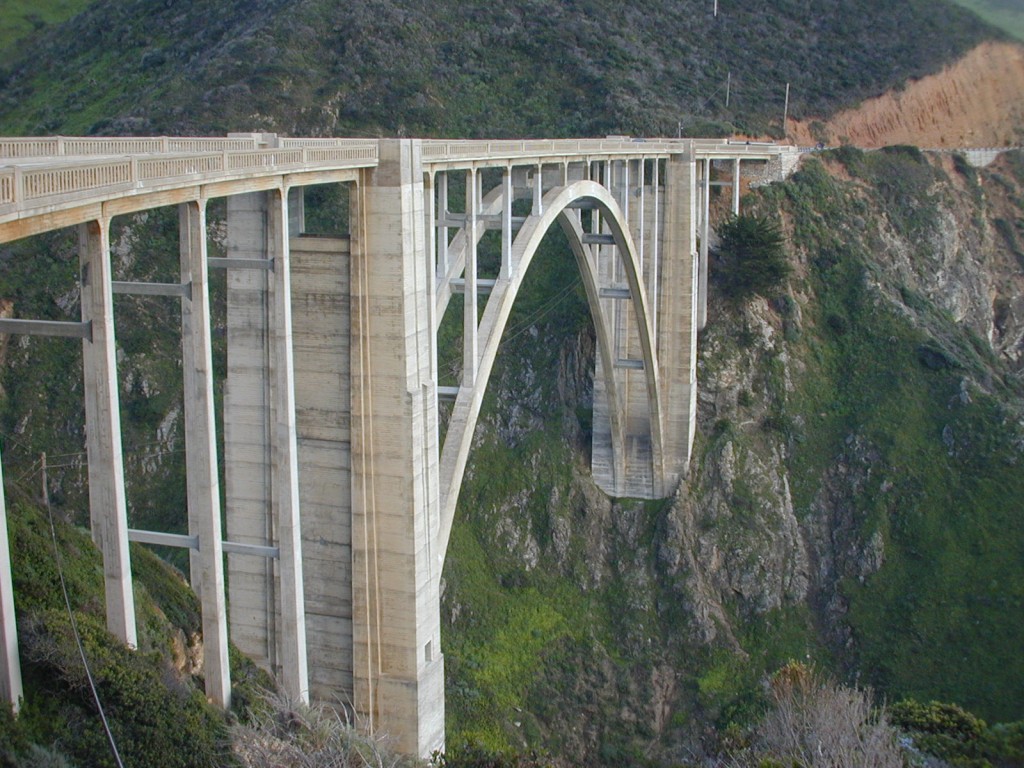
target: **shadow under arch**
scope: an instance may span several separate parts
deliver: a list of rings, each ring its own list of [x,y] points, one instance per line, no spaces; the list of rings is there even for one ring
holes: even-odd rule
[[[447,552],[458,499],[476,424],[497,351],[512,308],[530,264],[544,236],[557,220],[566,235],[579,267],[595,329],[609,403],[615,471],[622,472],[625,437],[619,406],[619,390],[614,375],[616,360],[613,354],[613,332],[601,305],[598,266],[592,250],[585,242],[578,216],[573,215],[573,206],[583,203],[601,214],[603,224],[611,235],[622,265],[636,319],[637,334],[642,358],[650,420],[653,472],[655,480],[663,475],[663,433],[657,358],[651,314],[637,252],[621,209],[609,190],[597,182],[585,180],[552,189],[542,198],[542,213],[528,216],[513,243],[511,275],[506,279],[496,281],[479,324],[480,347],[476,382],[470,387],[461,387],[455,402],[440,458],[439,481],[440,499],[439,558],[442,565]]]

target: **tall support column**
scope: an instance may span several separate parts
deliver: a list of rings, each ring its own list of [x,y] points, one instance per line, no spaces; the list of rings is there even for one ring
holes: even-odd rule
[[[0,645],[0,700],[9,703],[16,714],[19,710],[23,691],[18,644],[16,619],[10,558],[10,548],[8,536],[6,508],[3,485],[2,468],[0,468],[0,634],[2,638]]]
[[[537,165],[534,172],[534,176],[532,208],[531,215],[536,216],[542,215],[543,210],[543,165]]]
[[[352,376],[354,680],[356,710],[376,728],[395,737],[399,750],[424,756],[444,746],[444,685],[439,616],[440,554],[436,549],[439,521],[436,382],[431,375],[432,330],[427,321],[430,298],[425,260],[421,146],[416,140],[382,140],[378,165],[361,185],[353,218]]]
[[[479,179],[478,171],[472,169],[466,173],[466,218],[465,225],[466,251],[464,279],[463,368],[462,387],[473,387],[476,382],[479,357],[478,352],[478,297],[477,270],[479,195],[478,191]]]
[[[203,629],[205,686],[207,697],[218,706],[229,708],[231,693],[222,547],[221,511],[214,406],[211,325],[207,268],[206,203],[202,201],[182,204],[179,209],[181,283],[191,286],[190,294],[181,299],[187,488],[189,532],[199,539],[199,551],[192,553],[192,580],[201,602]]]
[[[448,229],[446,221],[448,213],[448,177],[446,172],[441,172],[436,175],[437,197],[437,213],[436,217],[437,227],[436,237],[437,241],[437,272],[444,278],[448,276],[449,257]]]
[[[697,330],[701,330],[706,326],[707,318],[708,261],[710,225],[710,182],[711,160],[706,158],[703,162],[703,171],[700,220],[701,224],[699,262],[699,274],[697,316]]]
[[[103,554],[107,625],[108,630],[121,641],[132,647],[137,645],[134,599],[132,589],[127,530],[127,517],[114,331],[108,219],[79,225],[79,248],[81,271],[81,311],[83,321],[91,323],[91,338],[83,339],[83,362],[86,418],[86,441],[88,465],[92,536]]]
[[[638,223],[638,235],[635,239],[640,265],[642,270],[646,269],[645,259],[646,261],[645,247],[646,243],[645,178],[645,160],[641,159],[636,162],[636,173],[632,176],[635,180],[636,189],[634,193],[637,199],[636,204],[636,219]]]
[[[299,700],[307,699],[309,686],[298,486],[298,470],[290,283],[289,209],[282,189],[228,197],[228,257],[254,262],[252,268],[231,268],[228,274],[228,374],[224,396],[226,516],[229,539],[242,543],[277,547],[279,556],[276,560],[245,554],[228,555],[231,639],[262,666],[277,675],[286,693]]]
[[[666,164],[664,184],[664,225],[661,238],[661,266],[659,284],[658,358],[662,385],[661,393],[665,430],[665,477],[662,493],[668,494],[686,471],[694,438],[696,423],[696,365],[698,277],[694,237],[696,178],[696,165],[691,151],[671,156]]]
[[[733,215],[739,215],[740,207],[740,191],[741,171],[740,167],[741,159],[736,157],[733,164],[732,202],[732,211]]]
[[[651,248],[648,290],[652,315],[652,329],[658,344],[659,356],[661,339],[658,334],[660,297],[659,292],[660,252],[661,241],[662,199],[660,188],[660,160],[656,157],[652,162],[651,195],[652,199],[651,232]]]
[[[512,213],[513,194],[512,173],[511,168],[507,167],[503,170],[502,183],[502,212],[501,235],[501,263],[499,275],[499,279],[509,279],[512,273],[511,261],[513,238]]]
[[[260,546],[274,546],[276,539],[275,522],[271,514],[270,449],[271,437],[268,371],[269,327],[268,292],[269,270],[254,267],[227,270],[227,374],[224,390],[224,476],[227,536],[232,541]],[[231,640],[238,648],[271,674],[279,675],[277,560],[240,554],[227,555]],[[227,197],[227,256],[264,264],[267,257],[267,194],[260,192]]]
[[[270,306],[270,402],[272,418],[271,462],[272,508],[277,525],[277,537],[280,554],[281,625],[280,629],[281,681],[286,692],[297,700],[308,701],[309,685],[306,637],[298,473],[291,307],[291,293],[287,196],[280,190],[268,192],[267,248],[273,264]]]
[[[437,177],[445,175],[429,172],[424,174],[424,190],[425,212],[424,230],[426,235],[426,259],[428,274],[428,283],[431,299],[429,318],[430,328],[437,329],[439,322],[436,311],[436,303],[438,254],[438,238],[434,228],[437,220],[437,204],[436,183]],[[436,355],[432,355],[432,379],[437,380]]]

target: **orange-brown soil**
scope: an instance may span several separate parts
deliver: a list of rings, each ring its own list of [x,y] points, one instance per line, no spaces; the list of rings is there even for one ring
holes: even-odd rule
[[[1007,146],[1024,144],[1024,47],[1011,43],[985,42],[940,73],[909,82],[903,88],[863,102],[860,106],[839,113],[828,121],[805,120],[788,122],[788,139],[804,146],[822,141],[830,145],[845,143],[867,148],[896,144],[911,144],[926,148],[958,148]]]

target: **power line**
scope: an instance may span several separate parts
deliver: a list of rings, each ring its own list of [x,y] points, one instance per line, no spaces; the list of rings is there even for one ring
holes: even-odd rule
[[[47,508],[56,565],[66,608],[75,640],[91,691],[94,702],[96,706],[113,756],[118,768],[124,768],[116,743],[110,728],[85,654],[78,627],[70,602],[62,567],[62,561],[59,550],[53,517],[52,509],[48,503]]]

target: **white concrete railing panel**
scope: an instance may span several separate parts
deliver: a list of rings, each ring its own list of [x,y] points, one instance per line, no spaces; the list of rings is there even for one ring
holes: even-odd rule
[[[141,159],[137,161],[138,165],[138,179],[142,181],[191,176],[197,174],[211,174],[223,170],[223,155],[214,155],[196,155],[168,158]]]
[[[15,190],[16,196],[25,201],[29,201],[57,195],[64,195],[127,184],[133,181],[133,165],[130,159],[110,163],[104,161],[52,169],[28,170],[22,172],[20,187]]]
[[[241,151],[258,147],[255,138],[181,137],[56,137],[0,138],[0,158],[31,158],[139,154]]]

